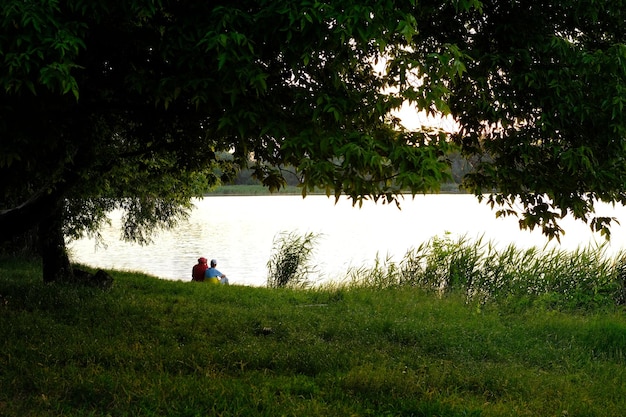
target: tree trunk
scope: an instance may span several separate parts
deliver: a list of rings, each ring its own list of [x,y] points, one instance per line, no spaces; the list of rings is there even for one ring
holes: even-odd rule
[[[0,210],[0,242],[8,242],[33,230],[38,230],[37,248],[42,259],[43,267],[43,281],[47,282],[64,281],[62,280],[73,281],[73,275],[66,249],[63,231],[63,218],[64,192],[68,186],[69,182],[64,182],[65,187],[58,187],[51,192],[43,188],[35,193],[25,202],[13,208],[6,210]]]
[[[65,241],[63,233],[63,220],[61,208],[51,211],[50,215],[43,219],[39,226],[40,251],[43,265],[43,281],[47,283],[51,282],[66,281],[73,281],[73,274],[65,246]]]

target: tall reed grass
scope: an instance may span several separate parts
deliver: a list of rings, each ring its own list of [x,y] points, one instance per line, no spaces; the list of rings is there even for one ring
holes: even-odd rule
[[[268,271],[267,286],[271,288],[298,287],[308,287],[311,283],[310,276],[317,272],[315,268],[310,262],[315,249],[315,245],[320,235],[311,232],[301,235],[295,232],[281,232],[274,239],[272,251],[270,259],[267,264]]]
[[[389,258],[383,260],[377,258],[374,266],[370,268],[363,267],[348,271],[346,285],[385,288],[409,286],[440,294],[462,292],[469,301],[483,304],[489,301],[508,305],[529,303],[542,305],[548,308],[585,309],[626,303],[626,253],[620,252],[611,257],[607,256],[606,245],[595,247],[580,248],[572,252],[555,248],[543,250],[537,248],[521,249],[511,245],[499,249],[493,242],[480,239],[473,241],[464,236],[454,239],[447,235],[443,237],[436,237],[409,250],[398,264]]]

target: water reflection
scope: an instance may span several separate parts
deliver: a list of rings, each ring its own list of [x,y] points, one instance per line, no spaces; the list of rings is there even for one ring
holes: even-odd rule
[[[189,219],[174,230],[158,233],[153,244],[144,247],[119,241],[119,216],[114,215],[112,227],[102,230],[109,248],[96,248],[93,240],[85,238],[70,245],[72,260],[97,267],[141,271],[163,278],[187,281],[191,279],[191,269],[198,257],[217,258],[222,272],[228,275],[231,283],[245,285],[266,285],[266,264],[269,259],[274,238],[280,231],[312,232],[322,234],[314,258],[323,279],[343,278],[349,267],[372,266],[376,256],[400,261],[407,250],[435,236],[442,236],[448,232],[454,237],[464,235],[472,239],[482,237],[502,246],[513,243],[520,247],[543,246],[548,242],[539,232],[519,231],[516,218],[495,219],[493,211],[470,195],[429,195],[404,199],[401,211],[394,206],[367,202],[360,208],[352,206],[349,200],[343,199],[337,204],[324,196],[310,196],[304,199],[298,196],[217,196],[195,201],[196,206]],[[566,219],[562,222],[567,232],[560,245],[567,250],[603,242],[603,238],[591,233],[585,224]],[[620,226],[615,225],[609,252],[624,248],[625,238]],[[625,208],[600,205],[598,214],[626,219]]]

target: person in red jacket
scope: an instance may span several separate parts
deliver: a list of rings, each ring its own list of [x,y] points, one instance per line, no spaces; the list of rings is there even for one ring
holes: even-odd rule
[[[201,282],[205,280],[205,272],[208,268],[207,261],[207,259],[203,257],[200,257],[197,264],[193,266],[192,271],[192,281],[199,281]]]

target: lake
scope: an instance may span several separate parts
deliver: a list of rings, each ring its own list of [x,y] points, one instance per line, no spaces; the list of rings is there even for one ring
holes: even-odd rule
[[[398,263],[408,250],[434,237],[448,234],[453,238],[464,236],[473,240],[480,238],[491,241],[499,247],[513,243],[520,248],[543,247],[549,242],[539,231],[520,231],[516,217],[496,219],[494,211],[471,195],[461,194],[438,194],[404,198],[400,210],[393,205],[376,204],[370,201],[364,202],[363,207],[353,207],[351,201],[343,198],[336,204],[333,198],[316,195],[307,197],[278,195],[268,196],[212,196],[193,201],[195,206],[188,220],[182,223],[174,230],[161,232],[155,236],[153,245],[143,246],[120,241],[120,213],[112,212],[113,225],[102,230],[108,248],[97,247],[92,239],[82,239],[69,244],[71,260],[94,267],[145,272],[164,279],[187,281],[191,279],[191,268],[200,256],[218,259],[218,269],[228,276],[232,284],[259,286],[265,285],[267,277],[267,263],[270,258],[274,239],[280,232],[315,233],[320,235],[312,261],[321,272],[318,278],[322,280],[344,279],[348,269],[372,266],[377,256],[382,260],[389,258]],[[567,250],[603,243],[605,238],[591,232],[586,224],[567,218],[561,222],[567,233],[562,237],[560,247]],[[607,255],[626,248],[626,235],[620,225],[614,225]],[[625,225],[626,211],[624,207],[598,204],[597,214],[618,217]],[[547,247],[560,246],[554,240]]]

